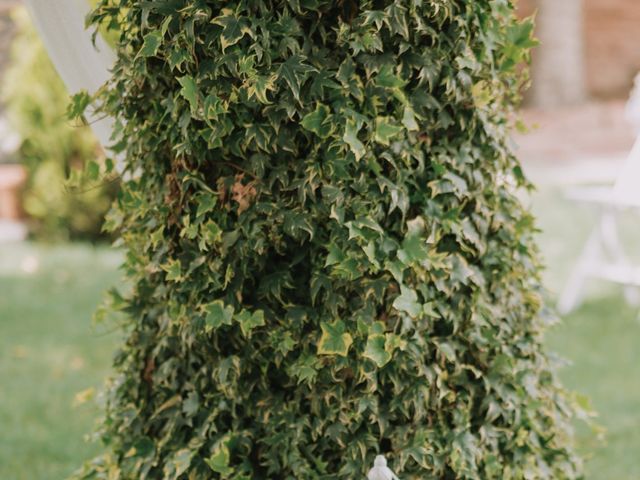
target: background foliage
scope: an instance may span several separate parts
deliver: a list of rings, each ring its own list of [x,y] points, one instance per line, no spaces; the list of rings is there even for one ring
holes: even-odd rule
[[[102,433],[108,451],[86,467],[80,478],[259,478],[360,479],[378,452],[387,453],[401,478],[577,478],[581,467],[571,450],[572,399],[557,385],[551,364],[542,350],[542,332],[551,320],[542,303],[532,217],[515,198],[516,189],[528,186],[508,145],[511,107],[525,79],[518,67],[532,44],[530,22],[518,23],[508,1],[415,0],[405,1],[244,0],[239,2],[102,0],[92,20],[120,30],[119,59],[113,82],[101,97],[105,110],[119,119],[117,135],[127,153],[127,182],[108,223],[128,249],[125,269],[134,286],[129,294],[113,292],[110,308],[127,312],[127,340],[118,353]]]
[[[63,83],[50,61],[25,9],[17,8],[13,15],[19,29],[11,48],[11,63],[5,76],[2,88],[2,95],[11,125],[21,137],[20,158],[28,173],[28,182],[23,194],[23,206],[31,220],[30,225],[32,233],[40,239],[97,239],[103,236],[101,229],[104,217],[114,196],[116,185],[112,182],[101,185],[85,181],[78,181],[73,188],[64,184],[67,178],[76,175],[88,161],[101,161],[103,154],[90,129],[79,122],[71,122],[66,115],[69,96]]]

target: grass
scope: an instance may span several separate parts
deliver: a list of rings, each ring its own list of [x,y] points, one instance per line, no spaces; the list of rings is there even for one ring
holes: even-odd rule
[[[8,480],[53,480],[65,478],[96,452],[98,446],[84,441],[100,412],[94,401],[78,405],[76,394],[91,388],[99,388],[108,371],[117,336],[98,331],[92,327],[91,316],[105,288],[116,281],[119,256],[106,250],[77,245],[51,248],[11,245],[0,248],[0,478]]]
[[[98,389],[109,371],[110,359],[118,339],[93,327],[90,318],[105,289],[117,281],[120,256],[104,248],[97,249],[84,245],[49,247],[25,245],[1,248],[0,260],[0,480],[52,480],[64,478],[98,450],[99,446],[85,442],[84,437],[91,430],[101,410],[91,401],[78,405],[76,394],[91,388]],[[625,305],[619,288],[593,282],[587,302],[546,335],[549,348],[572,362],[559,373],[566,386],[589,396],[599,415],[597,421],[606,430],[603,442],[588,428],[578,427],[579,446],[587,458],[587,479],[640,479],[640,462],[636,454],[640,449],[640,326],[637,310]],[[547,189],[532,197],[542,231],[540,241],[547,265],[546,282],[552,291],[559,291],[593,222],[592,212],[563,201],[558,191]]]
[[[601,441],[594,432],[586,428],[578,428],[580,448],[586,458],[586,479],[640,480],[640,458],[636,455],[640,450],[640,326],[639,309],[628,306],[624,300],[621,287],[595,281],[588,284],[586,301],[575,311],[565,317],[561,324],[547,334],[548,347],[571,363],[559,372],[564,385],[589,397],[598,416],[595,420],[604,430],[604,437]],[[558,189],[545,188],[533,197],[532,206],[542,232],[539,241],[547,266],[545,281],[553,296],[560,291],[596,219],[593,208],[575,205],[565,200]],[[637,245],[638,216],[622,215],[621,234],[625,247]],[[640,252],[631,248],[628,254],[636,261],[640,261]]]

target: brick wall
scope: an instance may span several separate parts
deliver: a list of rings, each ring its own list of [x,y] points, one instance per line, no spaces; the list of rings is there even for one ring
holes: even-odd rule
[[[640,0],[583,0],[583,16],[584,66],[587,91],[591,96],[600,98],[625,97],[631,88],[634,75],[640,71]],[[542,0],[519,0],[519,9],[522,15],[529,15],[537,8]]]
[[[634,76],[640,71],[640,0],[586,0],[585,22],[586,54],[586,70],[589,89],[592,94],[603,97],[620,96],[626,96],[631,88]]]

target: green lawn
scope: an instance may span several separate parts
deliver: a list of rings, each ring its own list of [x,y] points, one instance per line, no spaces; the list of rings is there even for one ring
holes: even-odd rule
[[[107,334],[92,326],[91,315],[101,298],[103,290],[119,278],[117,267],[120,256],[104,249],[96,250],[87,246],[44,247],[0,245],[0,480],[55,480],[65,478],[96,451],[98,446],[84,441],[100,411],[93,400],[80,405],[75,395],[90,388],[99,388],[109,369],[111,355],[117,339],[114,334]]]
[[[589,295],[580,308],[563,319],[562,323],[547,334],[549,348],[571,363],[559,372],[564,383],[568,388],[587,394],[599,416],[594,420],[604,429],[604,440],[598,440],[597,435],[585,427],[578,429],[581,448],[587,460],[587,479],[640,480],[640,355],[640,309],[626,306],[620,287],[592,280],[588,287]],[[542,232],[539,240],[547,268],[545,277],[546,285],[552,293],[559,292],[572,267],[595,220],[594,212],[589,207],[573,205],[565,200],[558,189],[545,188],[534,195],[532,205]],[[626,246],[638,245],[638,225],[640,217],[627,214],[621,221],[621,235]],[[629,249],[630,256],[640,262],[638,247]]]
[[[106,248],[95,249],[85,245],[51,247],[25,246],[0,246],[0,480],[54,480],[64,478],[100,448],[84,441],[100,411],[93,401],[79,402],[78,393],[100,386],[109,369],[111,355],[118,337],[91,325],[91,315],[106,288],[118,280],[119,255]],[[587,479],[636,480],[640,478],[640,357],[640,326],[637,310],[625,306],[618,288],[593,283],[588,301],[547,335],[549,347],[572,362],[560,372],[566,385],[589,396],[599,414],[597,421],[606,429],[604,441],[599,441],[595,433],[586,428],[578,428],[582,450],[589,456]],[[593,221],[590,211],[565,203],[557,191],[545,190],[534,196],[533,208],[539,215],[542,232],[540,240],[548,267],[547,284],[554,292],[560,288]]]

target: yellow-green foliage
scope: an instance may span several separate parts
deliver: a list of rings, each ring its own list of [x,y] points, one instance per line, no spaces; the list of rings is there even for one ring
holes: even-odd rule
[[[580,463],[571,449],[572,400],[556,382],[552,362],[543,350],[542,335],[550,319],[542,303],[534,220],[518,200],[517,188],[529,186],[509,145],[512,104],[525,79],[517,65],[528,59],[533,24],[516,20],[513,3],[506,0],[102,0],[92,18],[95,24],[116,26],[120,33],[114,78],[99,98],[104,112],[113,116],[124,159],[124,187],[108,223],[127,250],[125,268],[131,289],[112,295],[112,306],[128,315],[121,323],[128,337],[114,358],[117,374],[106,397],[106,416],[101,433],[107,452],[80,472],[79,479],[165,480],[362,480],[377,454],[387,454],[402,480],[580,479]]]
[[[17,9],[13,14],[19,30],[12,46],[11,63],[5,78],[2,93],[11,125],[22,137],[20,156],[28,171],[28,183],[23,196],[23,205],[32,222],[32,231],[37,237],[50,239],[81,238],[95,239],[100,236],[103,218],[111,203],[113,185],[106,186],[82,185],[72,189],[65,186],[65,180],[72,172],[80,170],[87,161],[101,157],[102,153],[90,129],[67,119],[66,112],[69,96],[63,83],[51,63],[43,46],[24,9]]]

